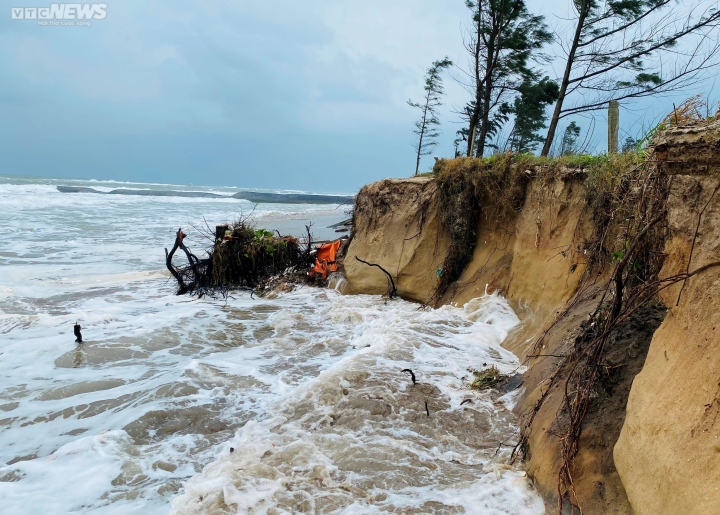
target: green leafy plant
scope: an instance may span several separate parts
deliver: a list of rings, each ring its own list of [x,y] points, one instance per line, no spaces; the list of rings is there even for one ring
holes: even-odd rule
[[[485,390],[494,387],[508,378],[508,376],[501,373],[495,365],[480,371],[476,370],[471,370],[474,376],[474,380],[470,383],[470,388],[474,390]]]

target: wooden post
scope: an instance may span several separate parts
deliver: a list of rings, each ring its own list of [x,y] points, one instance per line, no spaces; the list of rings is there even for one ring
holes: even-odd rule
[[[608,116],[608,154],[614,154],[618,153],[618,147],[619,143],[618,139],[619,131],[619,103],[614,100],[609,101]]]
[[[217,225],[216,228],[215,239],[216,237],[216,243],[221,242],[222,242],[225,236],[225,231],[229,230],[229,226],[226,224],[222,225]]]

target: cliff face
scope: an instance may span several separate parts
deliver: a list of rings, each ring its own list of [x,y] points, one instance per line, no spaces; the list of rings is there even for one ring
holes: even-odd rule
[[[583,280],[590,244],[597,233],[596,216],[588,205],[584,173],[530,173],[524,203],[514,215],[500,221],[481,215],[477,228],[474,255],[457,281],[439,298],[433,296],[452,240],[440,220],[441,199],[436,182],[431,178],[387,180],[364,187],[356,199],[355,233],[345,260],[345,270],[353,293],[385,293],[388,285],[382,272],[357,262],[354,256],[382,266],[395,276],[400,296],[422,302],[461,304],[496,289],[507,297],[523,321],[521,328],[510,335],[505,345],[522,359],[531,355],[522,398],[516,407],[524,428],[528,426],[526,462],[529,473],[548,502],[549,511],[556,510],[559,469],[563,462],[556,424],[564,406],[563,385],[549,382],[554,375],[563,376],[561,356],[576,346],[590,315],[596,313],[615,261],[595,271],[591,281]],[[620,325],[606,342],[599,386],[586,412],[578,450],[571,469],[576,498],[586,514],[720,513],[720,317],[716,300],[720,291],[720,268],[711,268],[660,292],[661,305],[654,301],[642,307]],[[665,258],[659,279],[689,272],[720,258],[720,181],[715,173],[720,166],[720,126],[675,131],[657,145],[658,171],[672,176],[667,199]],[[493,199],[488,199],[482,213],[491,213]],[[539,410],[532,411],[541,397],[545,400]],[[542,346],[533,347],[543,334]]]
[[[356,197],[353,238],[343,262],[351,293],[385,294],[388,290],[388,280],[379,268],[369,266],[357,261],[356,257],[381,266],[394,276],[399,297],[425,303],[433,294],[438,269],[444,261],[450,240],[439,222],[439,200],[435,181],[429,178],[410,178],[397,180],[389,179],[365,186]]]
[[[441,301],[462,304],[485,293],[498,290],[538,325],[569,297],[582,274],[583,260],[572,244],[589,235],[590,227],[583,205],[584,189],[581,181],[571,176],[549,179],[530,179],[525,208],[515,218],[500,224],[483,217],[477,227],[477,240],[472,261]],[[387,279],[381,271],[358,262],[355,257],[380,265],[394,275],[399,295],[404,298],[427,303],[432,297],[438,282],[438,273],[447,254],[450,240],[440,221],[438,188],[433,178],[386,179],[364,187],[357,196],[355,207],[355,232],[344,262],[345,271],[352,293],[384,294],[387,290]]]
[[[627,417],[615,449],[615,462],[632,505],[638,515],[664,513],[720,514],[720,309],[720,268],[713,268],[659,293],[669,311],[663,323],[654,335],[645,365],[635,379],[627,406]],[[720,260],[720,179],[713,177],[674,175],[668,202],[669,237],[665,249],[667,256],[661,276],[668,277]]]

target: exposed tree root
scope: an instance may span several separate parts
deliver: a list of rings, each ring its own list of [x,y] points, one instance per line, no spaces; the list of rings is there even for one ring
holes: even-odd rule
[[[388,282],[388,286],[387,297],[390,299],[397,297],[397,290],[392,275],[388,271],[378,264],[368,262],[356,256],[355,255],[355,259],[360,262],[369,266],[378,268],[386,275]]]
[[[542,357],[543,342],[552,328],[569,313],[608,266],[613,267],[596,309],[581,326],[573,347],[567,354],[555,354],[561,359],[536,403],[524,417],[519,440],[513,452],[513,458],[527,456],[529,438],[537,415],[547,400],[550,392],[559,384],[563,385],[563,403],[555,417],[556,435],[560,442],[561,462],[557,480],[558,514],[562,513],[567,502],[571,510],[583,513],[573,485],[573,461],[578,452],[585,418],[603,371],[604,353],[609,339],[614,331],[642,307],[655,300],[659,292],[714,267],[720,266],[720,261],[708,264],[691,271],[662,279],[658,276],[664,260],[663,250],[667,232],[665,221],[667,217],[666,202],[672,179],[660,173],[654,163],[649,162],[617,178],[614,187],[595,192],[594,205],[602,208],[602,216],[595,217],[598,225],[586,274],[573,298],[551,326],[536,340],[533,357]]]
[[[264,286],[270,282],[274,285],[287,282],[295,282],[306,278],[306,272],[313,262],[312,247],[312,240],[309,229],[306,245],[301,245],[295,237],[276,236],[268,231],[252,228],[245,219],[231,225],[222,225],[217,227],[214,234],[208,230],[207,236],[214,243],[206,258],[200,259],[191,252],[184,243],[185,235],[180,228],[177,232],[174,245],[169,253],[165,248],[167,268],[178,283],[178,295],[189,293],[199,296],[226,297],[231,290],[248,290],[263,294],[265,290]],[[175,266],[171,260],[179,247],[185,254],[188,264],[183,266]]]

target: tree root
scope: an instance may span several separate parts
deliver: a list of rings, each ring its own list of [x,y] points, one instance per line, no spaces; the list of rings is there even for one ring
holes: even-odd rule
[[[360,262],[369,266],[378,268],[387,276],[388,282],[388,290],[387,295],[389,299],[395,298],[397,295],[397,290],[393,279],[390,273],[378,264],[368,262],[356,256],[355,255],[355,259]]]

